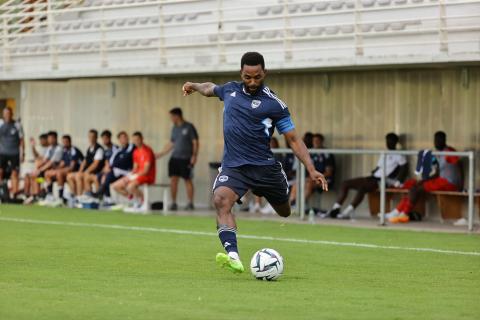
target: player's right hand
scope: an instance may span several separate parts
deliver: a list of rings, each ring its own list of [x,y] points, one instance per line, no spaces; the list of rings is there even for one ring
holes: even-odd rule
[[[193,84],[190,82],[186,82],[182,87],[183,95],[186,96],[187,96],[195,92],[194,87],[193,89]]]

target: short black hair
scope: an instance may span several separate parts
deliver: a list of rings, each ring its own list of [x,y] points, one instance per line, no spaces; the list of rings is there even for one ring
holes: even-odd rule
[[[89,132],[90,133],[94,134],[97,138],[98,136],[98,131],[95,129],[90,129]]]
[[[391,141],[395,143],[393,144],[397,144],[398,143],[400,139],[398,135],[392,132],[391,132],[387,134],[385,138],[386,138],[387,141]]]
[[[445,132],[443,131],[437,131],[434,135],[434,137],[438,139],[443,139],[441,140],[446,141],[447,136]]]
[[[66,134],[62,136],[62,139],[67,139],[71,144],[71,136],[67,134]]]
[[[47,139],[48,138],[48,134],[46,133],[41,134],[39,135],[39,139]]]
[[[126,131],[121,131],[117,134],[117,138],[119,138],[123,135],[126,135],[128,138],[128,135]]]
[[[313,138],[318,138],[322,140],[322,141],[326,140],[324,139],[324,135],[319,133],[317,133],[313,135]]]
[[[49,131],[47,134],[47,136],[54,136],[56,140],[58,137],[58,135],[56,131]]]
[[[110,138],[112,137],[112,132],[109,130],[108,129],[104,130],[101,134],[101,138],[102,137],[106,136]]]
[[[242,56],[241,61],[241,69],[243,69],[244,65],[253,66],[261,65],[262,69],[265,69],[265,65],[264,58],[260,53],[256,52],[247,52]]]
[[[142,139],[143,139],[143,136],[141,132],[139,131],[137,131],[133,133],[132,136],[137,136]]]
[[[179,107],[176,107],[172,108],[169,112],[170,114],[175,115],[176,115],[183,118],[183,113],[181,108]]]

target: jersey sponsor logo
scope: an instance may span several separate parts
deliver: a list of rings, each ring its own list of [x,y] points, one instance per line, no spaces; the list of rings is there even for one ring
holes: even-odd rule
[[[235,91],[231,93],[230,96],[232,97],[236,97],[236,92]]]
[[[252,100],[251,107],[254,109],[258,108],[260,106],[261,102],[260,100]]]
[[[229,246],[231,246],[231,243],[227,242],[225,242],[224,245],[225,249],[226,248]]]
[[[218,180],[220,182],[224,182],[228,181],[229,177],[225,175],[223,175],[219,177]]]

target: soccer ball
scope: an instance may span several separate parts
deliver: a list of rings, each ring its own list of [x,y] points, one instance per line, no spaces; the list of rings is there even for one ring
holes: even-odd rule
[[[253,256],[251,260],[250,266],[251,272],[254,277],[259,280],[263,280],[272,281],[278,279],[282,275],[284,267],[283,258],[276,250],[265,248],[256,252]]]

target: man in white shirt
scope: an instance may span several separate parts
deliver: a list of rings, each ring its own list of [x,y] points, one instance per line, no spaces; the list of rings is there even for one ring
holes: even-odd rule
[[[44,175],[47,170],[55,169],[59,164],[62,158],[63,154],[63,149],[58,143],[58,134],[54,131],[50,131],[48,134],[48,140],[49,146],[46,151],[45,156],[42,160],[38,162],[34,171],[25,178],[30,180],[28,184],[31,186],[32,191],[30,196],[25,200],[25,204],[30,204],[35,201],[36,201],[40,193],[40,181],[44,179]]]
[[[367,193],[372,192],[378,189],[383,170],[383,157],[379,158],[377,166],[372,172],[370,176],[351,179],[343,182],[336,202],[333,206],[331,210],[326,213],[323,217],[327,217],[343,219],[348,219],[352,218],[355,208],[357,208]],[[385,174],[387,179],[387,186],[396,187],[400,187],[407,176],[408,170],[408,166],[406,157],[402,155],[387,155]],[[386,135],[386,145],[389,150],[396,150],[396,147],[399,141],[399,137],[394,133],[390,133]],[[347,198],[348,194],[351,189],[357,190],[357,194],[351,204],[340,213],[341,206]]]

